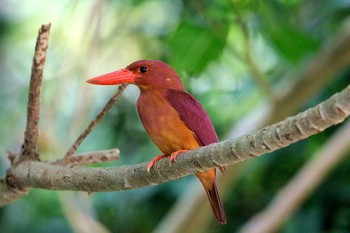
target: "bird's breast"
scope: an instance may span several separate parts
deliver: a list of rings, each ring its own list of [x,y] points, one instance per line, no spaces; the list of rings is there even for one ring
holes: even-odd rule
[[[138,113],[146,131],[156,145],[166,156],[177,150],[184,149],[192,149],[200,147],[195,136],[194,132],[190,130],[180,118],[177,112],[169,103],[162,92],[146,93],[141,93],[141,94],[138,100],[137,105]]]

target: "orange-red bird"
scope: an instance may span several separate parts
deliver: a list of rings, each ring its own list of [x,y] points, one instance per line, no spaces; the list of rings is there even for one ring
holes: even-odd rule
[[[148,134],[156,145],[162,151],[163,155],[155,157],[147,166],[148,171],[153,166],[156,161],[167,156],[171,156],[169,161],[174,161],[178,155],[182,152],[217,142],[218,140],[215,130],[207,113],[198,101],[186,91],[179,77],[172,67],[160,61],[154,60],[141,60],[132,63],[125,68],[117,71],[87,80],[87,83],[103,85],[113,85],[125,83],[138,85],[140,91],[140,95],[137,102],[137,107],[140,118]],[[211,169],[205,172],[195,174],[201,182],[207,194],[213,211],[219,223],[224,224],[227,222],[225,213],[216,183],[216,169]]]

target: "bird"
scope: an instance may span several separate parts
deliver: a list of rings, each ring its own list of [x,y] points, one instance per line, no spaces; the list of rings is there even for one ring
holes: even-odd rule
[[[179,155],[186,151],[218,142],[218,138],[216,132],[209,116],[197,99],[187,92],[179,76],[171,66],[159,60],[140,60],[132,63],[125,68],[86,80],[89,84],[104,85],[133,84],[139,88],[140,94],[137,103],[137,108],[140,119],[147,133],[155,144],[163,154],[155,157],[146,165],[149,172],[156,162],[161,159],[170,156],[170,162],[174,162]],[[216,218],[220,224],[226,224],[227,220],[225,212],[217,185],[216,180],[216,168],[201,172],[195,173],[205,190],[211,207]],[[220,170],[225,174],[225,168],[220,166]]]

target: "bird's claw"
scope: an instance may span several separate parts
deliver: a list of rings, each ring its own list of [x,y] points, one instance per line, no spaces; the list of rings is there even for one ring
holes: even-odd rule
[[[226,175],[227,173],[226,168],[224,166],[220,166],[219,169],[223,175]]]
[[[175,162],[177,161],[177,157],[182,153],[187,151],[189,150],[179,150],[177,151],[176,151],[172,153],[171,154],[169,162],[170,167],[171,165],[175,160]]]
[[[157,156],[150,161],[147,165],[147,172],[150,173],[151,168],[154,166],[157,161],[161,159],[167,157],[164,155],[159,155],[161,156]]]
[[[161,155],[154,157],[147,165],[147,172],[150,173],[151,168],[154,166],[157,161],[162,159],[168,156],[165,155]],[[177,150],[179,151],[174,151],[176,152],[171,153],[169,163],[170,167],[171,165],[175,160],[175,162],[177,161],[177,157],[182,153],[187,151],[189,150]]]

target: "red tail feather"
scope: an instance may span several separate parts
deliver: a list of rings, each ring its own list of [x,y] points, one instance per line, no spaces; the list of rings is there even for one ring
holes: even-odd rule
[[[216,182],[214,182],[212,190],[206,190],[207,195],[211,206],[214,214],[217,219],[219,223],[224,224],[228,223],[227,222],[226,216],[221,199],[217,187]]]
[[[216,173],[215,169],[202,173],[197,173],[196,176],[198,177],[202,184],[206,192],[212,209],[215,216],[219,223],[223,224],[227,224],[227,220],[224,208],[221,199],[216,183]]]

